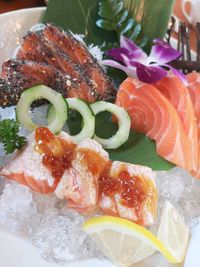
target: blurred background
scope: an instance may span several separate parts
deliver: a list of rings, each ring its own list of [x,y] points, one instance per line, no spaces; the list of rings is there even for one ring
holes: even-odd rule
[[[188,11],[185,13],[191,13],[191,4],[188,2],[198,2],[199,4],[199,8],[193,7],[199,10],[200,8],[200,0],[191,0],[193,1],[187,0],[174,0],[174,2],[173,15],[175,16],[176,20],[176,26],[178,29],[178,25],[180,21],[184,21],[188,26],[190,23],[191,33],[191,45],[193,49],[195,45],[194,34],[195,36],[194,30],[191,24],[186,17],[183,12],[183,8],[181,6],[182,2],[186,3],[184,8]],[[14,10],[25,8],[36,7],[45,6],[45,0],[0,0],[0,14]],[[144,28],[148,31],[148,24],[151,31],[152,25],[148,23],[147,22],[147,27]],[[152,4],[159,3],[160,0],[152,0]],[[200,21],[200,10],[198,13],[198,18]],[[169,0],[170,3],[173,2],[173,0]],[[166,0],[162,0],[163,4]],[[162,18],[158,16],[158,20]],[[171,5],[172,4],[169,4],[169,9]],[[192,14],[191,14],[191,15],[195,16]],[[156,8],[155,11],[156,13]]]
[[[44,0],[0,0],[0,13],[2,13],[18,9],[25,8],[41,6],[45,6],[45,4]]]
[[[10,11],[23,8],[36,7],[41,6],[45,6],[45,0],[0,0],[0,13],[4,13]],[[175,15],[176,15],[183,20],[185,19],[185,18],[181,9],[181,1],[183,0],[175,0],[174,11]]]

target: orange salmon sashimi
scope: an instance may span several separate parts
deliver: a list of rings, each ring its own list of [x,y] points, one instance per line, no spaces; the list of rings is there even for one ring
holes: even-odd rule
[[[174,107],[166,97],[152,85],[143,83],[134,78],[127,78],[121,85],[117,95],[116,104],[125,108],[128,112],[130,116],[132,129],[145,134],[151,139],[156,140],[156,147],[158,155],[175,164],[190,171],[193,169],[193,157],[190,142],[184,128],[180,117]]]
[[[200,179],[200,75],[196,72],[192,72],[194,73],[187,74],[188,86],[189,91],[194,108],[195,113],[197,121],[198,129],[198,168],[196,172],[193,171],[191,174]]]
[[[104,214],[115,216],[128,219],[142,225],[149,225],[154,224],[157,210],[157,191],[155,181],[155,175],[153,171],[148,167],[130,164],[117,161],[114,161],[109,171],[106,175],[102,176],[100,181],[99,204],[100,209],[102,210]]]
[[[191,147],[192,150],[193,168],[194,171],[197,170],[198,158],[198,133],[197,120],[195,114],[194,108],[190,95],[188,88],[184,86],[180,79],[178,77],[170,75],[170,76],[164,78],[155,84],[153,85],[166,97],[167,97],[172,104],[175,108],[177,112],[180,117],[183,124],[183,126],[188,137]]]
[[[31,134],[28,138],[28,142],[24,149],[16,153],[15,157],[13,158],[11,162],[4,166],[0,171],[0,176],[13,180],[14,180],[20,184],[27,185],[33,190],[41,193],[46,194],[50,193],[54,191],[60,179],[53,177],[51,171],[42,164],[42,159],[43,155],[36,150],[37,144],[35,138],[35,134]],[[58,136],[63,140],[72,143],[73,141],[71,137],[67,133],[63,133]]]
[[[101,145],[94,140],[90,139],[86,139],[79,143],[75,151],[75,156],[71,164],[71,168],[67,170],[64,174],[55,191],[55,193],[59,198],[66,199],[68,208],[74,209],[82,213],[87,213],[92,211],[97,207],[98,193],[98,181],[100,176],[106,167],[109,163],[109,156],[107,152],[103,149]]]

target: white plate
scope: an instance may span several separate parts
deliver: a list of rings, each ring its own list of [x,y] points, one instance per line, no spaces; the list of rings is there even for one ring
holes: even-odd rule
[[[35,8],[31,9],[28,9],[11,12],[0,15],[0,66],[2,62],[11,57],[15,48],[19,43],[28,30],[36,23],[40,22],[41,19],[44,13],[45,8]],[[60,265],[49,263],[45,261],[40,257],[38,249],[32,246],[29,241],[9,234],[0,230],[0,267],[59,267]],[[198,228],[194,229],[188,253],[184,267],[199,267],[200,265],[199,255],[200,239],[200,225]],[[102,261],[95,259],[91,260],[64,265],[70,267],[113,267],[115,266],[107,261]],[[150,267],[169,267],[173,265],[170,265],[161,263],[159,257],[159,262],[155,265]]]

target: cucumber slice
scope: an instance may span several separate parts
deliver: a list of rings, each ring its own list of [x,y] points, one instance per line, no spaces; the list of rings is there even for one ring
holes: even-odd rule
[[[113,114],[117,118],[119,127],[118,130],[115,135],[110,138],[106,139],[101,138],[95,135],[94,134],[94,139],[101,144],[104,148],[111,149],[115,149],[119,147],[127,141],[129,136],[130,128],[131,123],[130,118],[126,110],[123,108],[111,103],[103,101],[99,101],[90,105],[95,115],[96,115],[101,112],[106,111],[107,111]]]
[[[29,110],[31,105],[33,101],[40,99],[46,99],[50,102],[51,102],[53,106],[55,109],[55,114],[54,118],[48,126],[49,129],[54,133],[58,133],[62,128],[68,116],[68,108],[67,103],[64,97],[60,94],[48,87],[43,85],[38,85],[26,90],[22,93],[21,97],[16,107],[16,116],[19,123],[25,128],[30,131],[34,131],[38,126],[39,125],[34,124],[29,113]]]
[[[95,128],[95,117],[92,110],[89,105],[86,104],[83,100],[75,98],[68,98],[66,100],[68,104],[69,109],[72,109],[78,111],[81,115],[83,119],[83,125],[81,130],[77,135],[73,135],[73,137],[75,140],[75,141],[79,143],[81,141],[87,138],[92,138],[94,134]],[[50,123],[54,120],[55,114],[55,110],[53,106],[51,105],[48,110],[47,117],[48,122]]]

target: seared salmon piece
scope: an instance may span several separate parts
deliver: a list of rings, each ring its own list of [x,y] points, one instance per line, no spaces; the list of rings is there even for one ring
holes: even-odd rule
[[[79,98],[85,98],[85,91],[82,90],[78,81],[74,80],[68,75],[49,65],[33,62],[28,61],[10,60],[3,64],[0,83],[0,87],[2,86],[6,86],[6,82],[9,86],[11,93],[16,97],[12,101],[12,103],[7,100],[4,107],[8,106],[12,106],[13,104],[17,104],[21,94],[24,90],[33,86],[43,84],[50,87],[60,93],[65,97],[74,97],[75,95]],[[2,91],[0,91],[0,98],[5,98]]]
[[[100,182],[99,207],[104,214],[123,218],[128,219],[142,225],[152,225],[155,221],[157,210],[157,192],[155,180],[155,174],[150,168],[143,166],[137,165],[116,161],[114,161],[111,166],[109,172],[105,175],[101,177]]]
[[[28,137],[27,144],[24,149],[16,153],[15,157],[6,165],[0,169],[0,176],[4,177],[11,180],[14,180],[20,184],[27,185],[33,190],[41,193],[46,194],[50,193],[54,191],[60,179],[53,177],[49,169],[45,167],[42,163],[42,157],[44,156],[36,151],[36,147],[35,132]],[[65,141],[73,143],[73,139],[66,133],[63,132],[58,136]]]
[[[39,63],[49,64],[54,66],[54,67],[59,69],[59,64],[57,64],[56,60],[55,60],[53,52],[47,46],[46,48],[43,42],[42,43],[41,35],[34,32],[28,32],[28,33],[23,39],[21,46],[18,51],[16,57],[17,60],[26,61],[31,61]]]
[[[19,60],[26,60],[50,65],[62,72],[64,76],[66,73],[74,81],[79,85],[80,90],[82,93],[77,96],[76,90],[71,97],[77,97],[82,98],[87,101],[95,101],[95,98],[89,92],[93,90],[94,85],[89,78],[84,72],[80,65],[73,63],[69,56],[64,53],[54,46],[53,43],[49,42],[43,38],[43,34],[37,34],[33,32],[29,32],[24,38],[22,45],[17,54],[16,57]],[[88,95],[92,96],[88,99]]]
[[[78,144],[75,153],[75,157],[69,170],[66,170],[59,183],[55,191],[56,195],[60,198],[67,200],[67,207],[74,209],[82,213],[87,213],[92,211],[97,208],[99,185],[99,179],[107,165],[109,164],[109,156],[107,152],[103,149],[101,145],[94,140],[90,139],[86,139]]]
[[[101,66],[97,62],[89,52],[86,46],[82,43],[73,37],[73,35],[68,31],[65,32],[60,30],[60,29],[53,25],[48,24],[47,27],[44,28],[43,33],[44,38],[53,44],[62,51],[70,57],[73,62],[81,65],[85,72],[90,78],[94,86],[91,93],[97,100],[103,99],[107,99],[112,98],[116,95],[116,91],[110,79],[106,74]]]
[[[0,88],[2,88],[0,95],[0,103],[1,107],[8,107],[16,104],[20,97],[23,90],[35,85],[44,84],[63,94],[64,97],[74,97],[83,99],[89,102],[93,102],[96,100],[105,100],[110,99],[116,96],[116,91],[110,79],[106,74],[101,66],[97,62],[84,44],[74,38],[72,34],[69,31],[65,32],[52,25],[48,25],[39,33],[29,32],[24,38],[23,42],[16,55],[16,59],[7,61],[3,65],[3,70],[0,76]]]

